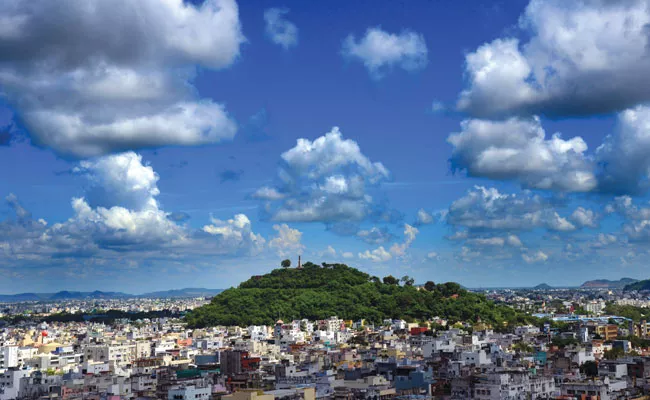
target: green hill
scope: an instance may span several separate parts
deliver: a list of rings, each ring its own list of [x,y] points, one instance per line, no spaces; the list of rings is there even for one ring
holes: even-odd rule
[[[642,280],[636,282],[625,285],[624,290],[625,291],[646,291],[650,290],[650,280]]]
[[[408,320],[422,320],[437,316],[454,321],[476,322],[479,317],[481,321],[500,327],[506,322],[510,324],[527,322],[534,319],[505,305],[496,305],[481,295],[462,289],[459,284],[452,282],[434,285],[431,281],[425,286],[430,290],[414,287],[412,283],[401,286],[395,278],[388,277],[383,280],[342,264],[330,264],[323,267],[307,262],[302,269],[277,269],[263,276],[255,276],[240,284],[238,288],[231,288],[215,296],[209,304],[194,310],[185,317],[190,327],[199,327],[221,325],[234,325],[245,326],[253,324],[274,324],[278,318],[289,320],[307,318],[311,320],[324,319],[335,315],[344,319],[358,320],[363,318],[377,322],[387,318],[398,318]]]

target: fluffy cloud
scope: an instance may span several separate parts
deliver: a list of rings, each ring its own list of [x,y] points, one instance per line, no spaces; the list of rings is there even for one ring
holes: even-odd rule
[[[434,221],[434,216],[430,213],[424,210],[425,209],[419,209],[417,213],[417,217],[416,224],[419,225],[425,225],[432,224]]]
[[[202,231],[210,235],[215,236],[219,239],[218,244],[219,248],[228,253],[239,254],[256,254],[262,251],[266,240],[260,235],[253,232],[251,223],[248,217],[243,214],[237,214],[231,219],[224,221],[214,218],[211,219],[211,224],[203,226]],[[210,246],[210,242],[202,244]]]
[[[624,221],[623,226],[623,232],[629,242],[650,242],[650,204],[641,207],[635,204],[632,198],[628,196],[622,196],[615,198],[614,202],[606,206],[606,211],[610,213],[616,213],[622,217]]]
[[[273,229],[277,232],[277,236],[270,240],[269,244],[270,248],[276,250],[279,255],[284,257],[285,256],[300,254],[304,251],[304,247],[301,243],[302,234],[299,230],[291,228],[286,224],[282,224],[278,225],[274,225]]]
[[[511,231],[526,231],[540,228],[552,231],[565,232],[577,230],[576,226],[558,214],[551,202],[543,197],[526,192],[519,194],[502,194],[497,189],[476,186],[463,197],[456,200],[450,205],[446,220],[451,225],[457,229],[462,228],[472,231],[480,230]]]
[[[289,11],[288,9],[280,8],[269,8],[264,13],[264,18],[266,25],[266,34],[273,42],[287,49],[298,44],[298,30],[295,24],[289,21],[284,18]]]
[[[600,186],[601,191],[619,194],[638,194],[646,191],[649,185],[648,178],[650,171],[650,160],[647,156],[650,151],[650,107],[640,106],[633,109],[627,110],[619,114],[616,131],[605,139],[604,143],[596,150],[596,157],[598,164],[603,166],[599,174]]]
[[[569,220],[579,227],[597,228],[599,224],[599,215],[592,210],[583,208],[584,207],[579,207],[574,210],[574,212],[569,216]]]
[[[539,118],[525,119],[512,118],[504,121],[468,120],[461,122],[461,131],[450,135],[447,141],[454,147],[451,159],[452,170],[466,170],[468,175],[493,179],[516,180],[531,188],[581,192],[593,190],[597,185],[593,164],[586,159],[584,153],[587,149],[586,143],[579,136],[565,141],[557,133],[547,140]]]
[[[265,249],[266,240],[260,235],[253,232],[250,221],[246,215],[239,214],[225,222],[214,218],[199,231],[194,231],[160,207],[157,198],[159,191],[157,186],[158,176],[152,168],[142,162],[142,156],[129,152],[81,162],[74,171],[87,180],[86,197],[72,199],[73,216],[63,222],[50,224],[41,219],[35,221],[15,195],[10,195],[5,199],[16,216],[0,222],[0,266],[22,265],[26,262],[37,262],[44,265],[54,263],[66,264],[84,259],[98,263],[104,259],[116,262],[126,255],[132,260],[145,259],[189,259],[193,257],[211,257],[217,255],[245,255],[258,254]]]
[[[354,35],[350,35],[344,40],[342,50],[343,56],[362,61],[374,79],[380,79],[386,71],[398,66],[407,71],[416,71],[424,68],[428,62],[428,51],[423,36],[410,31],[404,31],[399,34],[388,33],[379,28],[369,28],[362,39],[358,41]]]
[[[392,259],[391,253],[386,250],[383,246],[378,247],[378,248],[371,251],[367,250],[364,252],[358,254],[358,257],[363,260],[367,260],[378,263],[386,262]]]
[[[382,244],[387,242],[393,239],[395,237],[385,228],[381,228],[373,227],[368,230],[359,230],[356,235],[365,242],[371,244]]]
[[[518,248],[523,247],[523,244],[517,235],[509,235],[504,237],[493,236],[487,237],[475,237],[467,239],[465,243],[469,245],[481,247],[500,247],[509,246]]]
[[[527,254],[526,253],[522,254],[522,258],[525,262],[530,264],[535,263],[542,263],[548,260],[548,255],[539,249],[538,251]]]
[[[378,209],[382,204],[375,202],[368,192],[369,188],[377,187],[389,178],[388,170],[380,163],[370,161],[361,151],[356,142],[343,138],[338,128],[334,128],[329,133],[314,140],[298,139],[296,146],[282,154],[282,159],[275,185],[262,187],[253,194],[254,197],[265,201],[264,209],[272,220],[287,222],[314,222],[335,223],[360,221],[378,214]]]
[[[418,229],[408,224],[404,224],[404,241],[401,243],[394,243],[390,248],[390,252],[393,256],[398,257],[405,256],[407,250],[416,238],[419,233]]]
[[[565,140],[557,133],[547,138],[538,118],[514,118],[498,121],[472,119],[461,122],[461,131],[450,135],[447,141],[454,147],[450,160],[453,171],[465,170],[469,176],[518,181],[525,187],[571,192],[595,192],[619,194],[638,194],[646,192],[649,186],[650,160],[647,155],[650,150],[650,108],[643,105],[620,113],[614,130],[592,154],[587,153],[587,145],[580,136]]]
[[[501,38],[485,44],[466,56],[466,73],[468,77],[468,88],[461,93],[458,102],[459,109],[481,117],[517,114],[580,115],[618,111],[650,100],[650,82],[647,78],[650,67],[650,49],[646,26],[650,23],[650,8],[646,0],[616,0],[612,1],[594,0],[571,2],[560,0],[531,0],[521,18],[519,26],[531,36],[524,44],[513,38]]]
[[[45,1],[26,2],[10,1],[0,4],[1,25],[0,36],[0,80],[5,96],[37,144],[53,148],[58,154],[75,157],[89,157],[130,149],[170,145],[192,145],[212,143],[233,138],[237,127],[222,106],[207,99],[197,99],[191,83],[196,65],[214,69],[226,68],[238,57],[240,44],[245,40],[241,32],[237,5],[234,0],[208,0],[197,7],[181,0],[104,2],[95,0],[82,3],[66,0],[55,4]]]

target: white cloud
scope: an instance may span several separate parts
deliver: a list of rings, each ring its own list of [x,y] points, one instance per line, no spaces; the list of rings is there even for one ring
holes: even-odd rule
[[[196,257],[213,257],[217,255],[249,255],[258,254],[266,249],[265,240],[262,236],[253,232],[249,218],[241,213],[226,221],[214,219],[200,231],[196,231],[187,226],[176,223],[167,212],[160,208],[157,198],[159,191],[157,186],[158,176],[152,168],[142,162],[141,156],[128,152],[83,162],[74,170],[89,182],[86,192],[88,199],[83,197],[72,199],[73,216],[62,222],[50,224],[41,219],[35,220],[14,195],[7,196],[6,200],[16,215],[15,219],[10,218],[0,222],[0,265],[24,265],[27,261],[41,265],[62,264],[87,260],[97,263],[107,260],[115,261],[127,256],[135,262],[139,259],[160,260],[186,260]]]
[[[392,254],[385,250],[383,246],[378,247],[378,248],[371,251],[367,250],[364,252],[358,254],[359,259],[367,260],[378,263],[386,262],[392,259]]]
[[[592,210],[583,208],[584,207],[579,207],[574,210],[574,212],[569,216],[569,220],[579,227],[597,228],[599,224],[599,215]]]
[[[619,114],[617,127],[615,133],[607,137],[604,142],[596,151],[596,159],[599,165],[605,166],[600,173],[600,189],[605,192],[609,192],[617,194],[637,194],[647,191],[649,184],[648,177],[650,173],[650,159],[647,155],[650,151],[650,107],[640,106],[633,109],[627,110]]]
[[[332,259],[337,257],[338,255],[337,251],[330,245],[328,245],[326,249],[319,254],[322,257],[328,257]]]
[[[597,185],[593,164],[584,155],[588,145],[579,136],[565,141],[557,133],[547,140],[539,118],[527,119],[512,118],[504,121],[468,120],[461,122],[461,132],[451,134],[447,141],[454,147],[451,160],[453,170],[466,170],[469,176],[486,177],[491,179],[518,180],[524,185],[533,188],[580,192],[593,190]]]
[[[535,263],[542,263],[547,261],[548,259],[548,255],[543,252],[544,251],[539,250],[538,251],[527,254],[526,253],[522,254],[522,257],[525,262],[530,264]]]
[[[419,209],[421,210],[418,210],[416,224],[419,225],[426,225],[431,224],[434,222],[434,218],[432,214],[428,212],[423,209]]]
[[[271,239],[269,243],[269,247],[277,252],[280,256],[286,256],[300,254],[304,251],[304,247],[301,243],[302,234],[299,230],[291,228],[286,224],[277,225],[277,224],[272,227],[277,232],[277,236]]]
[[[239,55],[239,47],[244,41],[239,22],[237,5],[234,0],[208,0],[198,7],[179,0],[155,0],[106,2],[95,0],[82,3],[66,0],[56,4],[45,1],[29,2],[8,1],[0,4],[0,14],[11,27],[0,31],[0,80],[6,99],[15,109],[36,144],[53,148],[58,154],[75,157],[89,157],[131,149],[170,145],[198,145],[232,139],[237,128],[222,106],[207,99],[198,99],[191,83],[197,65],[214,69],[228,67]]]
[[[269,8],[264,13],[264,19],[266,23],[266,34],[273,42],[287,49],[298,44],[298,30],[295,24],[289,21],[284,18],[289,11],[288,9],[280,8]]]
[[[354,258],[354,254],[351,252],[344,252],[343,251],[342,256],[345,259],[349,259]]]
[[[522,44],[515,38],[501,38],[485,44],[466,56],[466,68],[469,84],[459,97],[458,107],[476,116],[500,116],[514,114],[583,115],[618,111],[650,100],[650,82],[647,78],[650,67],[650,54],[647,27],[650,22],[650,9],[646,0],[614,1],[593,1],[531,0],[520,20],[520,28],[530,34],[530,39]]]
[[[389,70],[395,67],[399,67],[407,71],[415,71],[423,69],[428,63],[428,52],[425,41],[422,35],[406,30],[398,34],[389,33],[379,28],[369,28],[362,39],[358,41],[353,34],[344,39],[342,51],[344,56],[362,61],[373,78],[379,79]]]
[[[538,195],[534,195],[528,192],[524,192],[518,195],[500,193],[497,189],[477,186],[467,192],[465,196],[456,200],[450,205],[447,217],[447,223],[457,228],[464,228],[472,230],[519,231],[531,230],[541,228],[553,231],[565,232],[577,230],[575,226],[564,217],[560,216],[549,201]]]
[[[314,140],[298,139],[296,146],[282,154],[282,160],[275,185],[262,187],[252,196],[267,201],[265,207],[272,220],[290,222],[322,222],[329,223],[361,221],[376,213],[382,204],[375,203],[367,191],[369,187],[376,187],[389,178],[389,171],[380,163],[370,161],[361,151],[357,143],[351,140],[343,138],[338,128],[334,128],[329,133]]]
[[[385,228],[372,227],[371,229],[367,230],[359,230],[356,235],[361,239],[367,243],[372,244],[382,244],[392,240],[394,236]]]
[[[128,152],[82,161],[72,170],[77,173],[83,174],[89,182],[85,195],[92,206],[110,206],[117,205],[137,210],[158,208],[156,197],[160,192],[157,186],[159,177],[154,171],[152,167],[142,162],[142,156],[133,152]]]
[[[627,196],[616,197],[613,203],[607,206],[606,211],[611,213],[616,212],[624,219],[623,228],[623,232],[629,242],[650,242],[650,203],[640,207],[636,205],[631,197]]]
[[[639,106],[620,113],[615,129],[592,154],[587,154],[587,145],[580,136],[565,140],[557,133],[547,139],[539,118],[513,118],[497,121],[473,119],[462,121],[460,132],[451,134],[447,141],[454,147],[451,159],[452,170],[466,170],[469,176],[518,181],[525,187],[571,192],[598,192],[618,194],[638,194],[646,192],[650,184],[650,158],[646,157],[650,149],[650,107]]]
[[[404,241],[401,243],[394,243],[390,248],[390,252],[393,256],[398,257],[404,256],[407,250],[416,238],[419,233],[418,229],[408,224],[404,224]]]

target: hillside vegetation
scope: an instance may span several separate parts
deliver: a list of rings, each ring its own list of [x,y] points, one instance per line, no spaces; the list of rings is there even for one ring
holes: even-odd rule
[[[200,327],[220,325],[273,325],[278,318],[289,320],[306,318],[311,320],[324,319],[334,315],[346,319],[358,320],[363,318],[377,322],[387,318],[398,318],[408,320],[423,320],[438,316],[452,321],[475,322],[479,319],[484,322],[493,324],[496,328],[531,321],[531,317],[504,305],[498,305],[486,300],[484,296],[464,290],[456,283],[435,284],[429,281],[423,288],[417,288],[408,279],[402,286],[392,275],[381,280],[343,264],[330,264],[323,267],[307,262],[302,269],[277,269],[266,275],[253,277],[234,288],[228,289],[214,297],[210,303],[191,312],[185,317],[190,327]]]
[[[628,284],[624,287],[624,291],[650,291],[650,280],[643,280]]]

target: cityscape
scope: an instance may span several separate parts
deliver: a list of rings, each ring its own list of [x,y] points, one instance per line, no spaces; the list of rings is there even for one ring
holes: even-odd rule
[[[650,0],[0,0],[0,400],[650,400]]]

